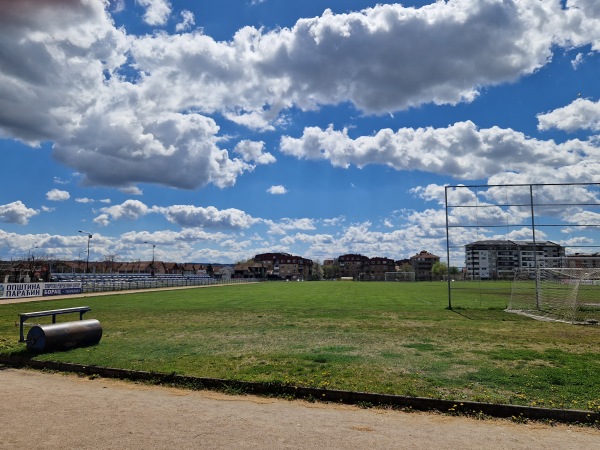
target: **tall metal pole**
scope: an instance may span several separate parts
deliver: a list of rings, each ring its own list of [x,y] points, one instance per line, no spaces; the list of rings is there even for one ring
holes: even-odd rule
[[[448,299],[448,309],[452,311],[451,292],[451,283],[449,274],[450,266],[450,254],[449,231],[448,206],[448,186],[445,186],[445,204],[446,226],[446,238],[447,260],[447,269]]]
[[[156,244],[152,244],[152,253],[151,272],[151,276],[154,277],[155,273],[155,266],[154,268],[155,260],[155,250]],[[144,241],[145,244],[149,243],[148,241]]]
[[[90,241],[93,236],[88,232],[80,230],[77,232],[81,233],[86,234],[88,238],[87,245],[87,250],[86,269],[86,273],[89,273],[89,265],[90,245]]]
[[[535,291],[536,303],[536,309],[539,309],[540,305],[539,287],[540,283],[539,276],[539,271],[537,259],[537,247],[536,243],[535,222],[534,210],[533,195],[533,185],[529,184],[530,194],[530,200],[531,220],[532,232],[534,264],[535,272],[535,285],[536,293]]]
[[[156,245],[154,244],[153,243],[152,251],[152,255],[151,272],[151,276],[154,277],[155,275],[155,266],[154,268],[155,260],[155,249]]]

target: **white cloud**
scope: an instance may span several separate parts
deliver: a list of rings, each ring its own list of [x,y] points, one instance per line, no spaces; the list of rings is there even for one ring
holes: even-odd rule
[[[93,222],[100,226],[108,226],[110,222],[110,219],[108,214],[100,214],[100,215],[93,219]]]
[[[191,11],[187,10],[183,10],[181,13],[182,21],[176,25],[175,29],[177,32],[181,32],[189,30],[189,29],[195,25],[195,19],[194,15]]]
[[[119,188],[120,191],[125,194],[130,195],[143,195],[143,191],[141,189],[136,186],[125,186],[127,187],[123,187]]]
[[[70,196],[69,192],[56,189],[54,189],[46,193],[46,198],[51,201],[64,201],[69,200]]]
[[[219,210],[213,206],[205,207],[198,207],[190,205],[174,205],[167,207],[155,207],[156,211],[162,213],[171,222],[187,228],[192,227],[232,229],[241,229],[248,228],[259,221],[243,211],[233,208],[223,210]]]
[[[253,162],[257,164],[270,164],[275,162],[276,160],[274,156],[268,152],[264,152],[264,142],[259,142],[247,140],[243,140],[236,144],[234,151],[238,154],[241,155],[244,161],[249,162]]]
[[[529,138],[517,131],[495,127],[487,129],[478,129],[473,122],[468,121],[456,123],[446,128],[404,128],[396,131],[384,129],[371,136],[362,136],[352,140],[347,130],[337,131],[331,126],[325,130],[315,127],[306,128],[301,138],[282,137],[280,146],[283,153],[302,159],[315,160],[327,160],[335,167],[347,168],[352,164],[360,168],[373,164],[387,165],[397,170],[418,170],[431,173],[450,175],[457,178],[474,180],[486,178],[503,171],[518,173],[526,166],[529,178],[543,180],[556,179],[555,175],[548,178],[548,172],[560,169],[567,178],[569,170],[580,164],[590,165],[595,163],[588,161],[588,155],[599,155],[599,149],[592,144],[575,140],[561,144]],[[600,175],[600,167],[596,167],[580,180],[593,180]]]
[[[58,177],[54,177],[53,181],[55,184],[64,185],[68,184],[71,182],[68,180],[64,180]]]
[[[303,233],[297,233],[293,236],[287,236],[281,239],[281,244],[292,246],[297,244],[298,242],[307,243],[313,246],[325,246],[330,245],[334,243],[334,236],[326,234],[321,234],[311,235]]]
[[[121,12],[125,10],[125,0],[114,0],[112,3],[113,7],[112,11],[116,13],[117,13]]]
[[[585,130],[600,131],[600,102],[594,102],[590,100],[582,98],[578,98],[570,104],[564,107],[556,109],[547,113],[537,115],[538,123],[538,129],[543,130],[548,130],[554,128],[570,132],[581,130]]]
[[[171,3],[167,0],[136,0],[136,2],[146,9],[146,11],[143,17],[144,21],[149,25],[164,25],[167,21],[171,13]]]
[[[582,63],[584,59],[584,57],[582,53],[578,53],[575,58],[571,61],[572,66],[574,70],[578,70],[577,69]]]
[[[98,200],[82,197],[84,198],[77,198],[76,197],[75,202],[80,203],[89,204],[98,202],[108,204],[112,203],[110,199],[102,199]]]
[[[157,251],[161,249],[168,249],[173,246],[186,247],[193,243],[204,242],[220,242],[227,239],[227,235],[219,232],[215,233],[210,233],[197,229],[186,228],[180,231],[164,230],[155,231],[151,233],[146,231],[138,232],[128,232],[121,235],[120,240],[126,244],[131,244],[144,245],[149,247],[151,243],[158,243],[155,248]]]
[[[101,210],[103,214],[95,219],[95,221],[100,221],[105,224],[108,215],[114,220],[124,219],[131,220],[136,220],[140,217],[152,212],[148,206],[137,200],[127,200],[121,204],[103,208]]]
[[[0,222],[7,223],[12,223],[22,225],[28,224],[29,219],[34,216],[38,214],[38,211],[27,207],[20,201],[16,201],[11,203],[3,205],[0,205]]]
[[[55,159],[81,172],[84,184],[133,189],[136,183],[149,183],[191,190],[211,184],[221,188],[234,185],[238,177],[273,158],[269,153],[261,153],[255,160],[230,158],[228,150],[221,147],[220,127],[212,117],[226,118],[249,127],[266,130],[286,123],[282,116],[293,107],[305,110],[348,102],[366,113],[385,113],[429,103],[450,104],[473,100],[484,87],[512,81],[536,71],[551,59],[553,48],[590,45],[600,49],[598,5],[594,0],[570,0],[564,10],[558,1],[451,0],[413,9],[390,3],[347,14],[324,13],[321,17],[300,20],[292,27],[266,31],[244,26],[229,42],[219,42],[197,31],[175,35],[160,33],[137,36],[127,35],[125,28],[116,28],[105,2],[85,0],[61,3],[60,9],[52,3],[25,0],[0,3],[0,134],[34,145],[52,140]],[[476,161],[474,177],[489,174],[496,157],[479,154],[479,160],[464,156],[443,161],[446,152],[439,151],[418,164],[414,161],[406,164],[427,171],[463,176],[468,172],[465,165]],[[166,25],[172,10],[167,0],[137,0],[145,10],[144,20],[151,25]],[[340,164],[368,164],[368,157],[378,161],[377,154],[343,156],[332,150]],[[564,152],[550,146],[557,164],[563,164]],[[379,132],[378,139],[401,139],[390,132]],[[501,137],[501,130],[490,129],[483,138]],[[508,131],[503,138],[525,141],[524,137]],[[462,126],[467,135],[454,138],[478,138]],[[397,159],[393,164],[401,169],[405,165]],[[401,159],[412,160],[397,149]],[[547,164],[550,160],[535,152]]]
[[[267,190],[267,192],[273,195],[283,195],[287,193],[288,192],[284,185],[276,185],[269,187]]]
[[[314,219],[306,218],[294,219],[286,218],[282,218],[277,222],[270,220],[264,220],[264,223],[270,227],[269,232],[271,234],[286,234],[287,231],[292,230],[312,230],[316,229],[315,223]]]
[[[600,35],[597,33],[600,28],[600,8],[599,3],[595,0],[567,0],[567,8],[564,12],[564,20],[561,24],[560,28],[556,30],[558,36],[566,45],[579,46],[590,44],[593,51],[600,51]]]
[[[437,2],[419,9],[405,8],[398,4],[380,5],[357,12],[336,15],[327,10],[321,17],[299,20],[293,28],[265,34],[259,41],[263,67],[269,75],[277,74],[290,85],[287,89],[294,94],[294,102],[304,108],[350,101],[364,111],[380,113],[403,109],[424,103],[453,104],[474,99],[480,86],[502,83],[532,72],[549,61],[554,36],[565,18],[558,2],[536,2],[527,0],[516,2],[455,0],[447,2]]]
[[[330,219],[323,219],[323,225],[327,226],[331,226],[335,227],[340,226],[344,223],[346,219],[345,216],[341,216]]]

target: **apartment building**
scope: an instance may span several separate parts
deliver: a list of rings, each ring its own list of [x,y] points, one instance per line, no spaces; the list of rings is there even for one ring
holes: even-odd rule
[[[286,253],[265,253],[256,255],[253,262],[260,263],[265,267],[267,276],[273,278],[278,278],[290,280],[311,280],[313,261],[302,257],[293,255]]]
[[[392,259],[384,257],[374,257],[368,259],[364,261],[362,275],[360,279],[366,281],[385,281],[385,272],[395,272],[395,261]]]
[[[345,278],[351,277],[356,280],[359,279],[360,275],[363,271],[363,264],[370,259],[366,256],[358,254],[346,254],[338,257],[339,273],[340,277]]]
[[[423,250],[417,254],[412,256],[409,260],[415,274],[415,281],[430,281],[433,279],[432,274],[432,268],[434,264],[440,261],[440,257],[429,252],[425,250]]]
[[[561,267],[560,258],[565,258],[565,248],[551,241],[541,241],[534,243],[530,241],[490,240],[484,240],[465,245],[465,256],[466,278],[471,279],[512,279],[516,269],[534,268],[537,262],[538,266],[555,267]]]

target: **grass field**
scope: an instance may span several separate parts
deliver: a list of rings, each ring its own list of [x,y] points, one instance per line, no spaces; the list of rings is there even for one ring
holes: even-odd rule
[[[253,381],[270,381],[296,385],[439,398],[580,409],[596,411],[600,410],[600,328],[537,321],[505,312],[507,286],[496,282],[493,289],[475,290],[457,284],[453,311],[448,310],[447,287],[445,283],[405,283],[303,282],[299,283],[267,283],[116,295],[0,306],[0,352],[30,356],[37,360],[50,360],[196,376]],[[104,336],[97,346],[39,355],[29,355],[18,339],[17,313],[81,305],[93,307],[85,318],[96,318],[102,323]]]

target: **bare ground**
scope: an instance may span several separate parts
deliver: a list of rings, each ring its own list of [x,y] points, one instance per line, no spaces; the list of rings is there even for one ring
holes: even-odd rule
[[[0,449],[174,449],[430,449],[570,449],[599,448],[600,429],[562,425],[552,426],[538,423],[518,424],[505,420],[493,419],[480,421],[470,418],[377,409],[361,409],[356,407],[246,396],[232,396],[206,391],[192,391],[172,388],[142,385],[100,378],[95,379],[0,367]]]

